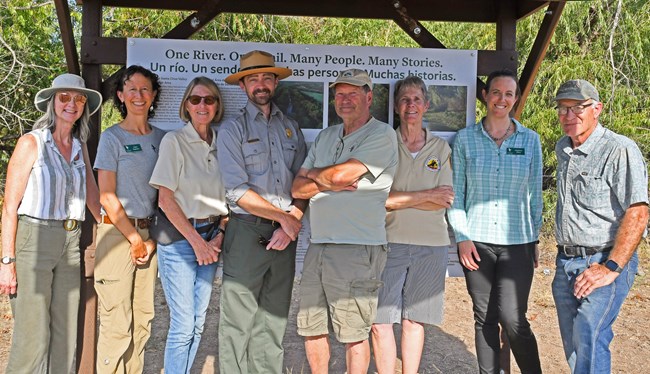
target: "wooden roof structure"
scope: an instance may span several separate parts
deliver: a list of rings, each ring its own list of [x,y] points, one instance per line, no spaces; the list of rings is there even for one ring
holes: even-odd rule
[[[116,7],[192,11],[190,16],[159,38],[188,39],[221,13],[242,13],[299,16],[360,18],[392,20],[423,48],[447,48],[422,25],[420,21],[469,22],[492,23],[496,25],[496,50],[478,50],[478,75],[486,75],[499,68],[509,68],[516,72],[520,62],[516,49],[516,35],[517,21],[539,11],[546,11],[530,54],[521,62],[525,64],[520,77],[522,96],[515,113],[516,118],[521,112],[565,5],[567,1],[513,0],[329,0],[317,3],[303,0],[117,0],[76,0],[82,7],[81,56],[78,55],[72,29],[69,9],[66,0],[54,0],[61,29],[68,71],[83,75],[90,87],[100,90],[105,97],[109,97],[109,87],[117,75],[101,81],[101,65],[106,64],[124,65],[126,61],[126,38],[111,38],[102,36],[102,12],[105,7]]]
[[[317,2],[308,0],[76,0],[82,7],[82,32],[80,41],[75,40],[67,0],[54,0],[62,36],[68,71],[83,76],[88,87],[101,91],[106,99],[110,97],[110,88],[120,72],[106,79],[102,80],[102,64],[126,65],[126,39],[102,36],[102,16],[104,8],[120,7],[188,11],[194,12],[175,27],[159,37],[173,39],[188,39],[221,13],[233,13],[325,17],[359,18],[392,20],[422,48],[447,48],[422,25],[421,21],[468,22],[491,23],[496,25],[495,50],[478,50],[478,76],[484,76],[497,69],[508,68],[514,71],[523,63],[520,78],[522,95],[513,115],[518,118],[522,111],[563,10],[566,4],[565,0],[542,1],[538,0],[326,0]],[[82,284],[82,316],[85,308],[86,321],[80,321],[77,363],[79,372],[92,372],[94,367],[95,313],[96,304],[91,273],[86,264],[87,283]],[[542,10],[545,14],[529,56],[519,57],[516,50],[517,21]],[[100,133],[100,116],[98,112],[92,117],[91,126],[92,135],[87,143],[93,161]],[[85,263],[93,260],[86,250]],[[484,87],[483,82],[477,77],[478,88]],[[76,53],[79,42],[81,54]]]

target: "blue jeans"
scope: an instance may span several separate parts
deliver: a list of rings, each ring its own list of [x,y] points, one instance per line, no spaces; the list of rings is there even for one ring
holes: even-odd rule
[[[552,287],[565,354],[572,373],[583,374],[587,373],[592,374],[600,373],[607,374],[611,373],[611,357],[609,346],[613,338],[612,326],[627,295],[634,281],[638,265],[638,258],[636,252],[621,273],[612,284],[596,289],[587,297],[580,299],[574,298],[573,291],[576,277],[585,270],[593,263],[604,263],[609,255],[608,252],[595,254],[591,256],[570,258],[562,254],[558,255],[556,259],[556,271]]]
[[[187,240],[182,240],[168,245],[158,245],[158,250],[159,271],[162,285],[170,313],[170,325],[167,338],[164,357],[164,367],[166,373],[177,374],[190,372],[200,342],[217,267],[217,263],[199,266],[193,249]],[[206,239],[207,232],[201,235]]]

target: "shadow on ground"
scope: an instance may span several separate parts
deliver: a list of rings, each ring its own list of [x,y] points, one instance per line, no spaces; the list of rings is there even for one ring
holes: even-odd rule
[[[476,371],[475,356],[468,349],[465,343],[456,337],[446,333],[440,327],[430,326],[426,330],[425,346],[420,368],[420,374],[434,374],[438,373],[453,374],[463,374]],[[203,337],[192,372],[199,374],[209,374],[218,373],[218,340],[217,335],[218,323],[220,279],[216,279],[206,321],[206,325]],[[163,372],[163,359],[165,342],[168,326],[168,311],[162,290],[158,281],[155,298],[156,316],[153,322],[151,338],[147,346],[145,357],[145,374],[158,374]],[[296,334],[296,317],[299,299],[298,294],[299,285],[296,281],[294,287],[288,325],[284,340],[285,354],[284,366],[286,374],[306,374],[310,373],[304,350],[303,338]],[[332,340],[331,345],[332,351],[330,363],[330,373],[345,373],[345,353],[344,346]],[[398,345],[401,330],[398,324],[395,328]],[[370,373],[375,371],[374,362],[371,362]]]

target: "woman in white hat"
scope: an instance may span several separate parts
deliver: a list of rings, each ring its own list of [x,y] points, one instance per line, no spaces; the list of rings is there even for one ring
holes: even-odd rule
[[[157,261],[154,242],[149,238],[149,226],[156,207],[157,190],[148,184],[158,157],[160,143],[165,133],[148,122],[155,114],[160,88],[160,83],[157,75],[144,67],[134,65],[127,68],[119,79],[113,97],[113,102],[123,117],[122,121],[106,129],[101,136],[94,166],[98,173],[98,181],[103,215],[97,230],[97,243],[95,263],[95,289],[97,293],[100,325],[97,346],[97,373],[142,373],[144,364],[144,349],[150,335],[154,309],[153,297],[157,273]]]
[[[9,295],[14,319],[12,345],[6,373],[69,373],[73,368],[76,338],[80,280],[80,258],[79,243],[81,222],[85,219],[86,201],[95,218],[99,219],[99,206],[97,186],[91,172],[85,142],[89,134],[89,118],[101,107],[102,97],[99,92],[86,88],[83,78],[73,74],[64,74],[55,78],[51,87],[38,92],[35,99],[37,110],[46,113],[35,122],[33,130],[19,139],[9,162],[2,215],[2,259],[0,267],[0,293]]]

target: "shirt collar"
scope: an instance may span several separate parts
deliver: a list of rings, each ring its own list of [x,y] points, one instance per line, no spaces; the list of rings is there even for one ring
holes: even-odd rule
[[[182,134],[185,136],[189,143],[205,143],[205,141],[201,138],[196,130],[189,120],[181,130]],[[211,125],[209,130],[212,131],[212,142],[214,143],[216,137],[214,129]]]
[[[45,144],[47,144],[53,149],[60,155],[61,154],[53,139],[52,134],[52,129],[42,129],[45,134]],[[73,157],[72,161],[78,160],[78,154],[81,150],[81,146],[80,142],[77,138],[73,137],[72,152]],[[68,161],[70,160],[65,160]]]
[[[510,117],[510,121],[515,124],[515,129],[514,133],[519,133],[523,131],[524,131],[525,127],[519,122],[515,119]],[[477,124],[476,126],[476,130],[482,132],[484,135],[489,137],[489,135],[485,129],[484,126],[483,121],[486,120],[484,116]]]
[[[588,154],[593,151],[597,144],[599,140],[605,133],[605,129],[599,122],[596,127],[592,133],[583,144],[576,148],[581,152],[585,154]]]
[[[263,115],[259,107],[249,100],[248,99],[246,106],[243,110],[250,116],[250,118],[256,119],[258,115]],[[282,121],[283,112],[280,110],[275,103],[271,102],[270,117],[279,116]]]
[[[428,129],[424,129],[425,135],[425,144],[426,144],[432,140],[434,136],[433,135]],[[403,139],[401,135],[401,130],[400,132],[401,125],[396,129],[395,130],[397,134],[397,138],[400,143],[403,143]]]

